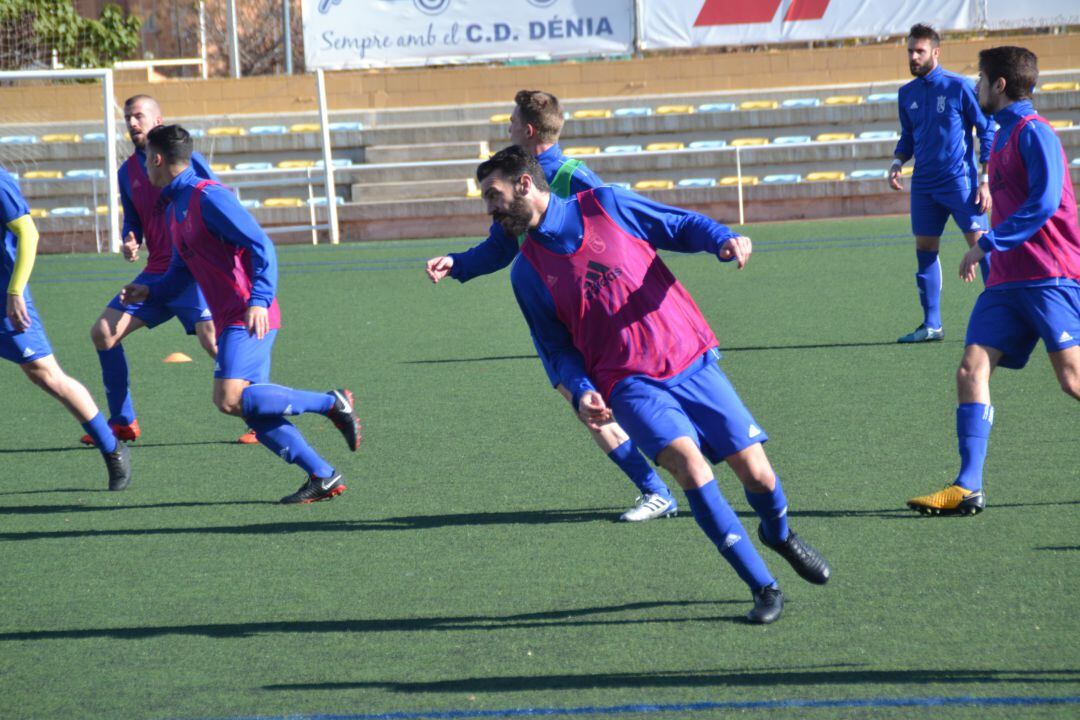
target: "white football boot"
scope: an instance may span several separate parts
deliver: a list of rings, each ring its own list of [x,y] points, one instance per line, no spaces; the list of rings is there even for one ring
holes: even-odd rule
[[[648,493],[638,498],[635,506],[620,516],[620,521],[631,522],[638,522],[677,515],[678,507],[676,501],[672,498],[668,498],[656,493]]]

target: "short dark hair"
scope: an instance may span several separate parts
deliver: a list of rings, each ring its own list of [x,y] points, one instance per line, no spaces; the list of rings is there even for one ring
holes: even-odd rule
[[[1000,77],[1006,80],[1005,95],[1014,101],[1031,97],[1034,89],[1038,82],[1039,74],[1036,55],[1026,48],[1014,46],[1001,46],[980,50],[978,63],[980,72],[986,82],[993,84]]]
[[[478,182],[482,182],[488,176],[497,171],[509,179],[515,180],[523,175],[528,174],[537,188],[543,192],[551,192],[543,171],[536,159],[533,155],[520,146],[513,145],[500,150],[478,166],[476,175]]]
[[[136,94],[126,99],[124,103],[125,108],[129,107],[140,101],[147,100],[154,103],[156,106],[157,102],[156,99],[149,95],[145,94]]]
[[[189,162],[193,151],[193,143],[189,132],[179,125],[159,125],[151,130],[147,135],[148,148],[162,155],[167,163],[171,165],[185,164]]]
[[[557,97],[549,93],[536,90],[521,90],[515,96],[515,103],[522,118],[537,130],[538,139],[542,142],[557,142],[564,123],[563,109]]]
[[[910,27],[908,39],[925,40],[930,40],[933,47],[939,47],[941,38],[939,34],[932,26],[921,23],[918,23]]]

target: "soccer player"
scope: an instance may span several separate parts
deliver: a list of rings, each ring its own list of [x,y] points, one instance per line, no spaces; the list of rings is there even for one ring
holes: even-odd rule
[[[28,283],[35,259],[39,236],[26,202],[14,177],[0,166],[0,222],[4,227],[3,253],[0,257],[0,281],[7,287],[5,316],[0,326],[0,357],[18,364],[28,379],[60,402],[82,425],[84,429],[94,440],[104,459],[107,469],[109,490],[120,491],[128,487],[131,480],[130,451],[122,441],[116,439],[88,391],[79,381],[65,374],[56,360],[33,302]]]
[[[912,332],[897,339],[901,344],[940,341],[944,336],[940,307],[942,276],[938,257],[940,238],[950,214],[963,233],[969,247],[974,245],[986,228],[985,213],[990,210],[991,202],[985,169],[980,178],[975,164],[972,129],[978,133],[981,164],[986,165],[994,128],[979,108],[972,83],[963,77],[945,70],[939,65],[940,37],[932,27],[917,23],[910,30],[907,43],[910,72],[917,78],[899,89],[899,115],[902,131],[894,152],[894,158],[887,181],[894,190],[902,191],[901,168],[908,159],[914,158],[916,163],[911,182],[911,223],[916,245],[917,267],[916,282],[923,311],[923,322]],[[990,266],[983,262],[984,280]]]
[[[564,156],[558,142],[564,120],[563,110],[557,98],[547,92],[522,90],[515,95],[515,108],[511,115],[509,134],[512,142],[526,149],[535,156],[553,193],[562,198],[602,185],[602,180],[581,162]],[[589,430],[596,445],[638,488],[640,496],[635,506],[621,515],[623,521],[643,521],[677,514],[678,505],[670,490],[618,424],[613,422]],[[433,258],[427,261],[426,272],[435,284],[448,275],[463,283],[473,278],[495,272],[509,265],[518,254],[520,238],[506,234],[498,223],[492,223],[487,240],[466,251]],[[569,391],[560,384],[549,359],[534,338],[540,360],[552,386],[569,402],[571,398]]]
[[[130,334],[143,327],[153,328],[176,316],[187,333],[196,335],[201,345],[212,359],[216,354],[215,330],[209,309],[196,283],[192,282],[167,304],[151,302],[124,306],[116,296],[112,299],[91,327],[91,338],[98,354],[110,414],[109,423],[117,437],[130,441],[136,440],[141,433],[130,392],[128,365],[122,341]],[[146,267],[132,282],[143,284],[152,282],[167,270],[171,256],[171,247],[159,202],[161,191],[150,183],[146,170],[146,139],[149,131],[163,123],[162,113],[155,99],[146,95],[135,95],[125,101],[124,114],[129,136],[135,149],[117,173],[124,216],[122,252],[129,262],[138,261],[140,247],[145,245],[148,255]],[[198,176],[207,179],[216,179],[205,160],[199,153],[192,153],[191,165]],[[250,431],[239,439],[244,443],[257,442]],[[81,441],[90,445],[93,439],[87,434]]]
[[[805,580],[823,585],[831,575],[829,565],[818,552],[788,528],[786,497],[761,445],[767,438],[717,364],[718,342],[693,300],[656,254],[656,249],[709,253],[743,267],[751,253],[751,241],[700,214],[665,206],[631,192],[603,185],[563,200],[550,192],[543,172],[530,152],[512,145],[478,166],[477,176],[488,213],[512,236],[527,234],[511,272],[511,282],[522,312],[584,423],[595,429],[615,418],[644,452],[676,477],[701,528],[752,591],[755,605],[746,618],[759,624],[775,621],[783,611],[783,596],[736,515],[720,493],[711,464],[724,460],[743,483],[747,500],[760,518],[758,534],[763,544],[782,555]]]
[[[304,468],[309,479],[295,492],[282,498],[281,503],[308,503],[332,498],[347,489],[340,474],[309,445],[299,431],[285,416],[312,413],[327,415],[342,433],[351,451],[356,451],[361,440],[360,424],[355,412],[353,394],[346,389],[320,393],[298,390],[269,383],[271,351],[281,320],[276,298],[277,262],[273,244],[232,192],[216,181],[200,179],[191,167],[192,141],[188,132],[177,125],[162,125],[148,132],[147,170],[150,181],[160,189],[166,204],[164,220],[173,243],[172,258],[167,272],[150,283],[130,283],[119,292],[122,303],[154,302],[167,303],[195,279],[207,299],[217,333],[217,353],[214,377],[214,403],[222,413],[241,416],[256,433],[258,441],[286,461]]]
[[[988,254],[991,258],[989,278],[971,313],[964,354],[957,373],[958,408],[955,416],[961,466],[955,482],[941,491],[909,500],[909,507],[926,514],[973,515],[984,509],[983,470],[994,414],[988,384],[995,367],[1023,368],[1041,337],[1062,390],[1080,400],[1080,229],[1077,222],[1077,206],[1063,148],[1052,127],[1033,108],[1030,97],[1038,79],[1037,57],[1026,48],[1005,46],[980,51],[978,97],[983,110],[992,115],[999,126],[990,158],[990,189],[993,197],[992,228],[966,253],[959,268],[962,280],[973,281],[976,267]]]

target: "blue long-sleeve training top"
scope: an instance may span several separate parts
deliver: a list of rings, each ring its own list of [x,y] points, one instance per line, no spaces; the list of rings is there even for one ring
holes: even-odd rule
[[[957,189],[968,190],[978,186],[978,170],[975,164],[973,128],[979,139],[979,163],[987,163],[995,127],[980,109],[971,80],[938,67],[924,76],[916,78],[900,88],[898,95],[898,111],[901,128],[901,135],[893,154],[905,161],[914,157],[915,169],[911,181],[911,192],[936,192]]]
[[[126,238],[129,232],[133,233],[137,241],[142,244],[144,240],[142,222],[132,197],[134,193],[127,163],[123,162],[117,172],[120,196],[123,212],[123,221],[121,233],[121,238]],[[216,180],[217,179],[204,157],[197,152],[193,152],[191,157],[190,166],[200,178]],[[146,164],[146,151],[136,147],[135,154],[145,170]]]
[[[519,251],[518,238],[507,236],[498,223],[493,223],[490,228],[488,238],[476,246],[461,253],[453,253],[449,255],[453,260],[450,277],[462,282],[500,270],[511,263]],[[569,160],[563,153],[559,145],[555,144],[536,157],[547,181],[552,182],[559,169]],[[575,169],[570,181],[571,195],[602,185],[602,180],[591,170],[582,164]]]

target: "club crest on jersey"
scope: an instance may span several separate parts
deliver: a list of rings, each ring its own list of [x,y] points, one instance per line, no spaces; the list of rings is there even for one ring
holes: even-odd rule
[[[622,275],[622,270],[618,268],[612,269],[600,263],[594,261],[590,261],[583,285],[585,295],[588,300],[593,300],[600,293],[598,292]]]
[[[591,234],[586,239],[590,250],[595,253],[603,253],[606,249],[606,245],[602,238],[597,235]]]
[[[937,96],[937,104],[936,108],[938,113],[944,113],[946,105],[946,100],[945,96]]]

